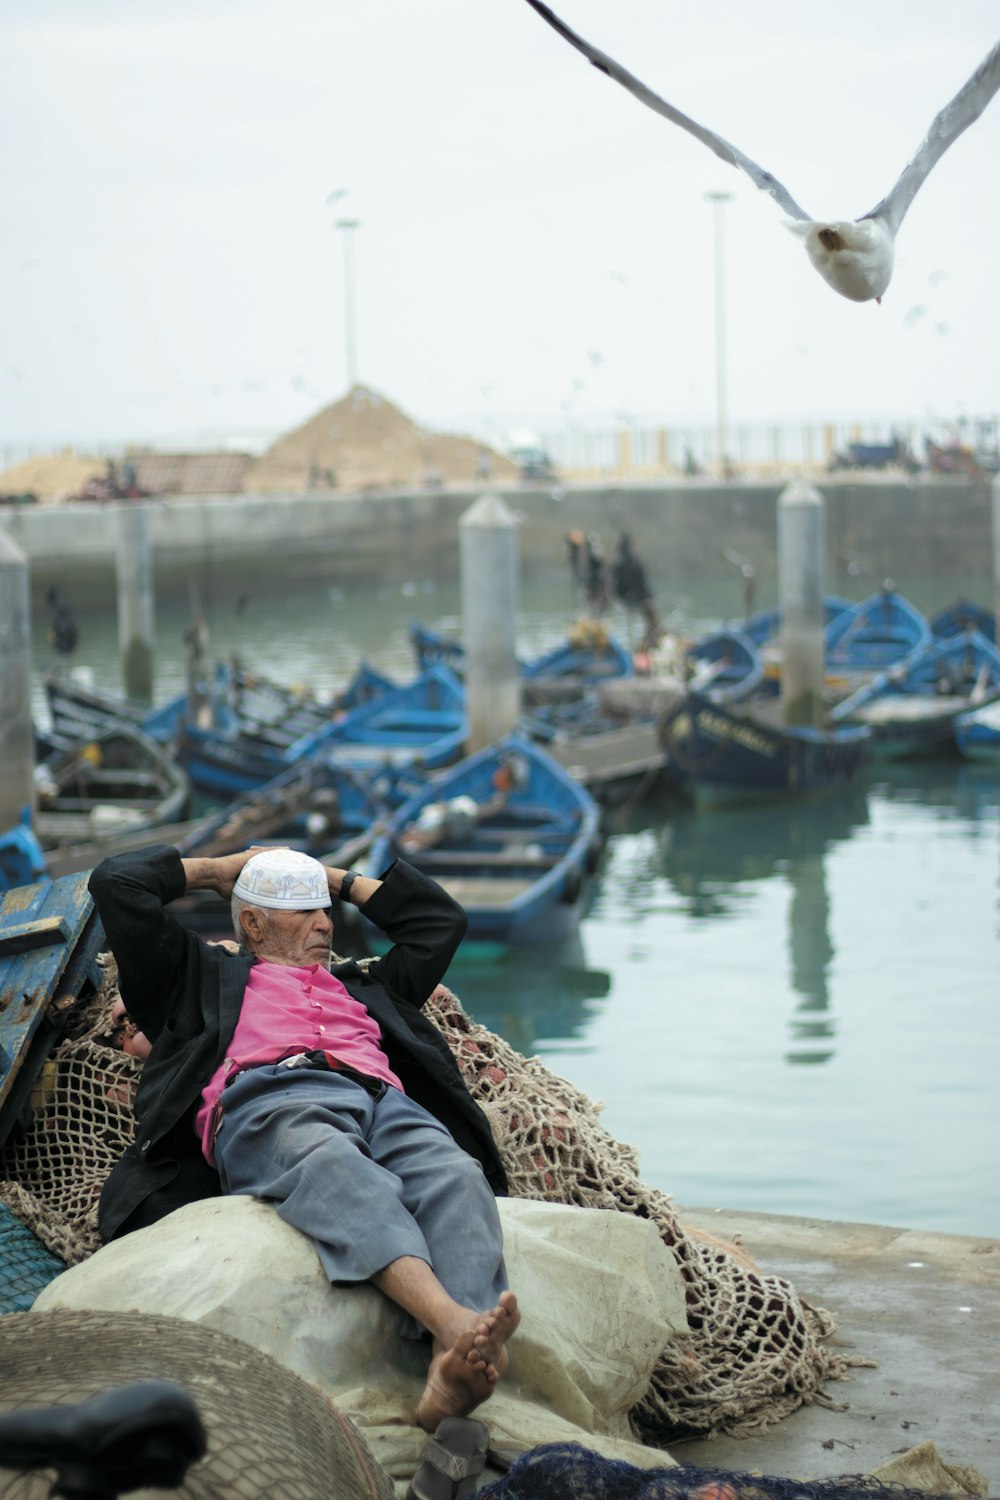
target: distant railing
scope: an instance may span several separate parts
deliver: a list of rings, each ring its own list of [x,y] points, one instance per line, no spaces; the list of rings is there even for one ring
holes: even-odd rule
[[[900,452],[922,467],[927,461],[927,440],[943,448],[958,447],[988,456],[997,454],[1000,418],[952,422],[848,422],[817,424],[778,424],[734,427],[729,431],[726,460],[720,463],[717,431],[714,426],[658,427],[633,424],[601,428],[573,427],[541,431],[540,442],[559,472],[568,476],[616,479],[697,476],[776,478],[791,471],[822,473],[836,466],[850,467],[849,454],[858,445],[887,446],[895,441]]]
[[[779,477],[790,472],[826,472],[856,444],[887,445],[894,441],[921,466],[926,462],[927,442],[995,457],[1000,441],[1000,416],[916,421],[910,419],[800,423],[750,424],[729,427],[726,459],[720,462],[716,425],[657,425],[637,419],[616,424],[584,421],[560,423],[551,419],[478,419],[470,416],[443,422],[438,430],[467,434],[501,452],[513,445],[504,436],[516,428],[532,432],[532,444],[545,450],[558,473],[567,477],[624,480],[708,476]],[[152,453],[161,450],[100,444],[54,447],[0,443],[0,473],[27,459],[53,456],[120,460],[130,453]]]

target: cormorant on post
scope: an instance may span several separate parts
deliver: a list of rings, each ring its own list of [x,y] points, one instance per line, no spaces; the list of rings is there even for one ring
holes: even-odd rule
[[[79,632],[68,601],[59,588],[53,584],[48,587],[45,597],[49,612],[48,640],[59,654],[71,654],[76,647],[79,637]]]

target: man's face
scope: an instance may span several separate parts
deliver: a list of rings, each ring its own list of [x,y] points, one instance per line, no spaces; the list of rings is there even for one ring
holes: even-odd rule
[[[257,957],[271,962],[300,967],[330,963],[333,927],[330,908],[294,911],[253,908],[244,915],[245,929],[250,940],[249,945]]]

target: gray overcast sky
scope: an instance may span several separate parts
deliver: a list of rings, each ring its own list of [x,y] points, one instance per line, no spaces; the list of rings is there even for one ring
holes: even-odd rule
[[[278,434],[346,390],[343,240],[334,220],[353,216],[359,376],[423,422],[495,435],[555,419],[712,423],[715,401],[712,189],[733,193],[725,218],[730,422],[987,415],[1000,409],[998,304],[1000,98],[946,155],[922,187],[899,233],[895,276],[882,305],[847,303],[819,279],[773,203],[691,137],[657,117],[588,65],[521,0],[130,0],[1,0],[0,443],[179,441]],[[895,180],[936,114],[988,51],[1000,29],[996,0],[842,0],[836,7],[781,0],[556,0],[563,18],[676,105],[721,133],[776,174],[811,214],[854,217],[872,208]]]

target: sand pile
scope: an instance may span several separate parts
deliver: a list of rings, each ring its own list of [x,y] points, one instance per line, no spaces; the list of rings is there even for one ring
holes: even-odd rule
[[[9,495],[34,494],[40,502],[60,500],[79,493],[88,480],[104,478],[107,467],[106,460],[68,455],[38,456],[24,461],[0,473],[0,494]]]
[[[347,395],[277,441],[249,470],[244,481],[246,490],[283,490],[297,492],[310,489],[408,488],[439,484],[483,482],[488,479],[510,481],[518,477],[517,465],[473,438],[437,433],[420,427],[387,399],[363,387],[355,386]]]

